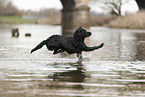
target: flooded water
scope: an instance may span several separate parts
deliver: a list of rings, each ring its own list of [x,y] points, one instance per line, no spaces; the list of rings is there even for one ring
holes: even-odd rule
[[[53,52],[47,50],[45,46],[41,49],[37,51],[30,55],[30,50],[43,40],[50,36],[54,34],[61,34],[61,27],[59,26],[40,25],[26,24],[22,24],[20,25],[0,25],[0,88],[0,97],[145,97],[145,34],[145,30],[135,30],[117,29],[113,29],[101,27],[91,27],[90,30],[93,34],[91,37],[86,39],[86,44],[90,46],[98,45],[103,42],[105,43],[104,48],[95,51],[89,52],[83,52],[83,62],[77,62],[76,55],[69,55],[63,54],[53,55]],[[11,28],[19,28],[20,33],[20,37],[11,37]],[[33,35],[30,37],[25,37],[25,33],[30,33]]]

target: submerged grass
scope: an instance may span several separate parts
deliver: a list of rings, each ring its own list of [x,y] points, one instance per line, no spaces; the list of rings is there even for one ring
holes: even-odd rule
[[[5,23],[10,24],[16,24],[29,23],[35,23],[37,21],[33,19],[24,19],[19,16],[0,16],[0,23],[2,23],[7,24]]]
[[[126,16],[121,16],[117,18],[114,20],[113,20],[107,24],[104,25],[108,27],[118,28],[122,28],[137,29],[145,29],[145,11],[141,11],[136,14],[134,14]]]

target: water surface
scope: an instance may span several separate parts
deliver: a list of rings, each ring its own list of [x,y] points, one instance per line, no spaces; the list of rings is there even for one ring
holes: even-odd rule
[[[100,43],[104,42],[105,44],[104,48],[91,52],[83,52],[83,61],[79,62],[75,55],[68,55],[64,53],[63,54],[53,55],[53,52],[48,51],[45,46],[41,49],[37,51],[30,55],[30,50],[43,40],[54,34],[61,34],[61,27],[59,26],[40,25],[26,24],[22,24],[20,25],[0,25],[0,76],[0,97],[144,97],[145,95],[145,39],[145,30],[135,30],[119,29],[115,29],[100,27],[91,27],[90,30],[93,33],[91,37],[86,39],[85,43],[89,46],[99,45]],[[11,37],[11,29],[19,27],[20,33],[20,37]],[[30,37],[25,37],[25,33],[30,33],[33,35]]]

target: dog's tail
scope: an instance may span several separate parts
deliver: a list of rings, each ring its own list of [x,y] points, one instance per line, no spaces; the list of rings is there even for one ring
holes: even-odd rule
[[[30,54],[35,51],[41,48],[45,45],[47,41],[45,40],[43,41],[34,48],[31,50]]]

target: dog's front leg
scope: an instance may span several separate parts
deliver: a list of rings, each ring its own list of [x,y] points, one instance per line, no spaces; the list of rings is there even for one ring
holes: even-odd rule
[[[98,46],[90,47],[86,47],[85,46],[84,51],[92,51],[96,49],[102,48],[104,45],[104,43],[103,43]]]
[[[82,61],[82,53],[77,53],[77,58],[78,56],[79,61]]]
[[[77,57],[80,59],[82,59],[82,54],[78,53],[77,52]]]

